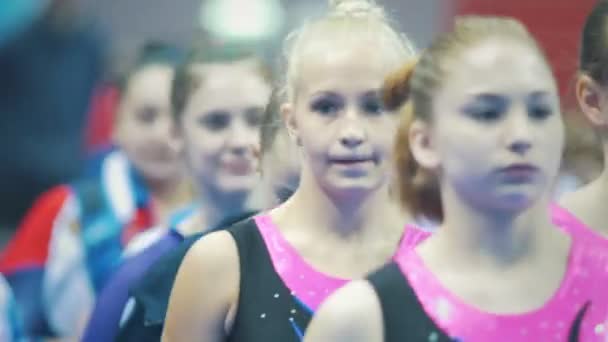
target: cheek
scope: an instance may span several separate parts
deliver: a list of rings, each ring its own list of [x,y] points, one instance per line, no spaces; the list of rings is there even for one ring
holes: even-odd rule
[[[153,148],[153,144],[149,144],[150,140],[146,130],[140,130],[137,134],[127,131],[123,131],[123,134],[121,135],[120,142],[121,148],[134,153],[142,149],[148,149]]]
[[[436,138],[438,150],[444,155],[456,154],[465,157],[471,154],[475,154],[479,150],[483,150],[489,147],[488,143],[491,138],[488,134],[477,127],[470,127],[474,125],[461,122],[464,120],[447,120],[447,119],[436,125],[433,133]]]
[[[557,123],[548,129],[540,133],[539,138],[537,152],[548,173],[557,173],[557,170],[560,166],[562,158],[564,143],[564,136],[563,125]]]
[[[482,132],[478,130],[474,130],[461,124],[455,123],[451,125],[440,126],[434,131],[436,149],[438,156],[441,169],[446,173],[454,176],[463,177],[469,175],[473,176],[478,172],[483,173],[487,166],[490,157],[496,153],[495,148],[496,144],[495,139],[490,131]]]
[[[380,127],[372,127],[369,131],[369,137],[372,144],[386,155],[391,155],[395,144],[397,132],[398,125],[396,121],[392,121],[388,124],[385,124]]]
[[[195,151],[200,157],[206,157],[213,156],[220,153],[224,145],[226,138],[226,134],[221,132],[213,132],[206,129],[195,127],[185,130],[185,139],[186,145],[190,147],[190,150]]]
[[[326,141],[331,141],[333,133],[333,124],[318,114],[313,112],[311,112],[304,108],[298,108],[295,114],[296,126],[296,132],[297,136],[305,146],[315,147],[319,145],[326,145]]]
[[[326,127],[325,129],[321,129],[312,125],[302,125],[298,132],[298,136],[301,142],[301,147],[300,147],[308,159],[318,159],[327,154],[334,140],[331,127]]]
[[[135,145],[143,148],[156,146],[156,145],[168,143],[169,135],[160,132],[170,132],[168,127],[159,127],[160,123],[143,124],[143,123],[132,121],[129,125],[125,127],[124,133],[129,144]]]
[[[184,147],[190,163],[202,169],[208,169],[216,164],[216,160],[221,152],[222,143],[221,138],[195,130],[190,130],[184,133]]]

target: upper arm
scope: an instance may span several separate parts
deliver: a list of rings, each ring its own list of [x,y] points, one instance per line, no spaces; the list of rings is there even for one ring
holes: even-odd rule
[[[379,301],[375,291],[367,281],[354,281],[336,292],[325,301],[315,315],[308,328],[304,341],[309,342],[383,342],[383,328],[382,313]]]
[[[216,232],[208,235],[196,242],[189,251],[183,261],[178,272],[171,294],[162,341],[195,341],[216,342],[223,341],[226,334],[226,324],[230,311],[237,302],[238,297],[240,276],[239,271],[239,257],[235,242],[227,232]]]

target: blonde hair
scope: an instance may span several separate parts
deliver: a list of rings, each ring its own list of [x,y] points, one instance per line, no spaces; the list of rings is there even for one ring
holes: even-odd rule
[[[318,34],[330,30],[345,34],[340,38],[351,38],[356,41],[361,39],[361,27],[373,37],[377,37],[391,43],[398,56],[397,63],[414,56],[415,52],[413,45],[407,36],[397,31],[389,21],[383,8],[379,6],[372,0],[329,0],[329,12],[321,18],[307,22],[300,28],[290,33],[284,42],[285,76],[281,90],[282,97],[290,101],[294,99],[295,85],[299,74],[298,67],[300,63],[299,56],[304,47],[312,41],[317,41],[324,38],[324,34]]]
[[[522,42],[545,58],[535,40],[520,22],[512,18],[468,16],[457,19],[453,30],[438,37],[421,55],[417,62],[407,64],[386,79],[382,95],[384,104],[387,109],[401,109],[402,120],[397,135],[394,153],[400,201],[411,213],[439,221],[443,219],[443,209],[440,197],[438,179],[434,173],[421,167],[416,161],[410,150],[409,135],[410,126],[414,120],[432,121],[433,97],[448,75],[450,68],[458,68],[458,63],[451,64],[447,63],[453,61],[465,50],[490,39],[499,39]]]

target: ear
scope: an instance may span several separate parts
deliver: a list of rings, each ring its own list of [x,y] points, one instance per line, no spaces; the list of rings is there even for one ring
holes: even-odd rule
[[[438,169],[440,165],[440,160],[438,152],[436,149],[436,145],[434,141],[431,128],[429,124],[420,120],[415,120],[410,127],[409,134],[409,139],[410,149],[413,156],[418,164],[427,169],[432,170]]]
[[[585,115],[591,122],[594,126],[603,127],[608,127],[608,116],[602,110],[608,105],[604,89],[597,82],[587,75],[582,74],[577,78],[576,87],[576,96],[581,109]]]
[[[293,104],[289,103],[285,103],[281,105],[280,111],[282,118],[288,133],[291,139],[298,145],[300,145],[299,131],[298,128],[297,121],[295,117],[295,113],[294,111]]]

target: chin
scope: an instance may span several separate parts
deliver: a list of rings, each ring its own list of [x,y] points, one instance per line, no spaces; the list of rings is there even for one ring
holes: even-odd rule
[[[324,187],[328,193],[335,195],[337,197],[345,197],[353,199],[354,198],[367,196],[375,191],[382,186],[382,182],[379,180],[366,177],[360,178],[345,178],[335,179],[330,182],[327,182]]]
[[[504,198],[500,198],[494,206],[499,210],[510,212],[521,212],[526,210],[533,206],[535,202],[534,200],[526,196],[509,196]]]
[[[487,202],[494,204],[492,205],[496,210],[514,213],[518,212],[522,212],[534,206],[539,200],[541,196],[537,193],[529,192],[508,192],[499,194],[492,199]]]
[[[219,192],[232,195],[247,195],[253,191],[256,186],[258,182],[259,178],[254,176],[226,176],[228,177],[223,177],[217,181],[217,187]]]
[[[147,165],[140,167],[135,166],[140,175],[144,178],[148,180],[155,181],[161,181],[173,179],[180,176],[181,173],[180,170],[173,167],[169,167],[165,164],[166,165]]]

